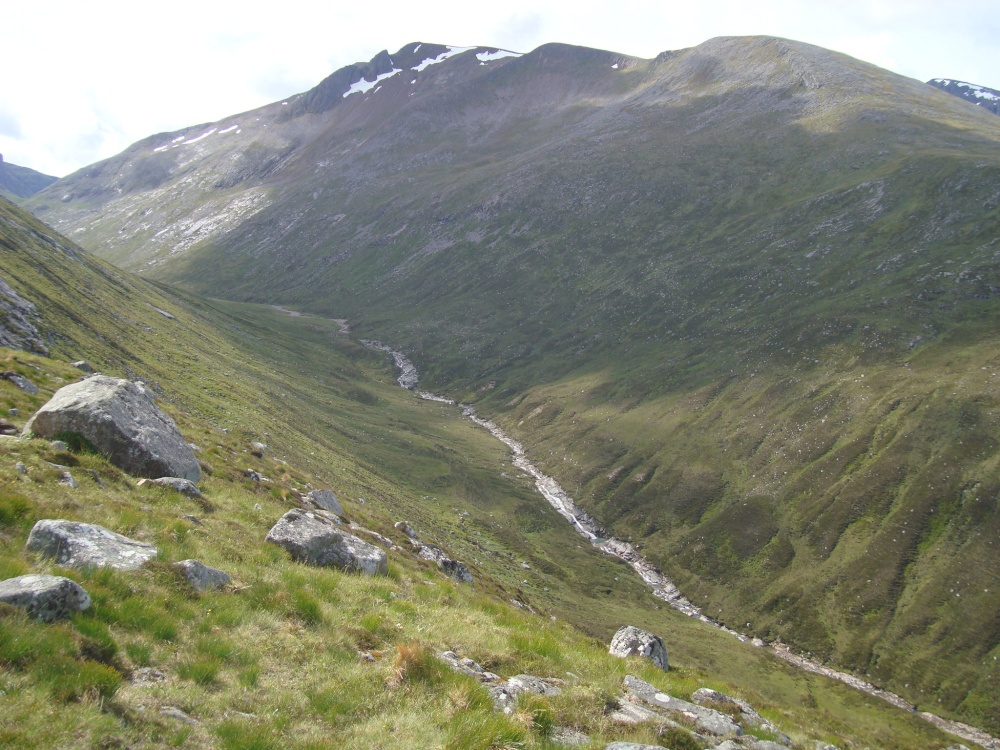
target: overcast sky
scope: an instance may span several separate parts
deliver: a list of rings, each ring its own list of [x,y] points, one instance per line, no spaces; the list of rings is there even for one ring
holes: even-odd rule
[[[147,135],[212,121],[309,89],[342,65],[370,59],[383,48],[393,52],[410,42],[494,46],[525,52],[547,42],[564,42],[644,57],[696,45],[714,36],[766,34],[800,40],[837,50],[919,80],[946,76],[1000,89],[1000,3],[995,0],[838,0],[683,0],[592,0],[385,1],[340,3],[336,0],[227,1],[113,2],[109,0],[35,0],[0,4],[4,32],[0,50],[0,151],[7,161],[59,176],[114,154]]]

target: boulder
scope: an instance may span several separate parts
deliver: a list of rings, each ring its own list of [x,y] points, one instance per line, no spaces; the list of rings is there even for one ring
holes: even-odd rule
[[[85,373],[93,373],[94,369],[88,362],[83,360],[79,360],[71,363],[72,366],[80,370]]]
[[[30,615],[45,622],[68,617],[74,612],[86,610],[91,605],[91,600],[87,592],[75,582],[63,577],[47,575],[25,575],[0,582],[0,601],[8,604],[26,609]]]
[[[97,375],[86,380],[63,387],[26,424],[22,434],[34,433],[47,438],[63,432],[78,433],[88,440],[115,465],[135,475],[149,478],[178,477],[197,482],[202,474],[194,454],[171,419],[158,408],[148,396],[149,391],[127,380]]]
[[[333,513],[341,517],[345,515],[344,511],[337,498],[332,491],[326,490],[313,490],[304,495],[308,498],[320,509]]]
[[[664,643],[660,637],[633,626],[625,626],[618,630],[612,639],[609,650],[610,654],[624,658],[629,656],[636,655],[649,659],[659,667],[665,670],[669,669],[668,655]]]
[[[195,559],[188,559],[173,564],[196,590],[201,591],[222,588],[232,583],[231,577],[223,571],[207,566]]]
[[[289,511],[274,525],[266,536],[266,540],[284,547],[296,561],[311,565],[335,567],[350,571],[356,571],[366,575],[387,574],[387,558],[384,551],[344,531],[332,521],[312,511],[294,509]]]
[[[461,583],[471,584],[474,582],[471,572],[465,563],[449,558],[442,549],[434,545],[420,545],[417,554],[420,558],[433,562],[448,576]]]
[[[664,747],[660,745],[653,745],[625,742],[613,742],[605,746],[604,750],[664,750]]]
[[[762,729],[777,738],[784,745],[790,745],[792,741],[789,737],[776,728],[773,724],[759,714],[748,702],[708,688],[700,688],[692,694],[692,702],[702,706],[721,707],[725,713],[733,713],[737,711],[744,726],[750,728]],[[764,747],[758,750],[766,750]]]
[[[157,555],[157,549],[152,545],[134,540],[96,525],[62,520],[45,519],[36,522],[29,535],[25,549],[54,559],[57,564],[75,568],[96,567],[105,567],[122,570],[134,570]]]

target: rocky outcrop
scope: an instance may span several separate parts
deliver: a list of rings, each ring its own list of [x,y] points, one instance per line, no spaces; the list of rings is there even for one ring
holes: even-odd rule
[[[25,377],[16,373],[7,371],[7,372],[0,373],[0,377],[7,380],[23,391],[31,395],[38,395],[39,389],[32,381]]]
[[[328,490],[313,490],[304,495],[318,508],[333,513],[339,516],[343,517],[345,513],[337,498],[333,492]]]
[[[669,669],[668,655],[664,643],[660,637],[633,626],[625,626],[618,630],[612,639],[609,650],[610,654],[623,658],[634,655],[649,659],[659,667],[665,670]]]
[[[88,440],[115,465],[135,475],[149,478],[178,477],[197,482],[200,478],[201,472],[197,459],[172,420],[158,408],[148,396],[148,390],[127,380],[98,375],[64,387],[26,423],[23,434],[33,433],[46,437],[65,432],[78,433]]]
[[[294,509],[285,514],[271,529],[266,537],[266,541],[277,544],[287,550],[295,561],[317,566],[332,567],[359,572],[365,575],[387,574],[387,558],[384,551],[344,531],[335,523],[316,512]]]
[[[470,658],[462,658],[452,651],[445,651],[439,655],[439,658],[455,671],[461,674],[473,677],[482,682],[494,683],[500,681],[500,677],[494,673],[486,670],[476,662]]]
[[[207,566],[195,559],[189,559],[172,564],[196,590],[201,591],[223,588],[232,584],[232,578],[224,571]]]
[[[488,691],[496,709],[506,714],[513,713],[519,695],[523,693],[529,693],[546,696],[555,696],[561,694],[561,689],[553,680],[523,674],[514,676],[502,683],[490,686]]]
[[[4,279],[0,278],[0,346],[27,351],[48,356],[48,350],[42,340],[42,336],[37,327],[38,315],[34,304],[22,297],[6,283]]]
[[[73,568],[106,567],[121,570],[134,570],[158,554],[155,546],[134,540],[96,525],[63,520],[45,519],[37,522],[30,532],[26,546],[28,550],[53,559],[57,564]]]
[[[791,739],[758,713],[748,702],[708,688],[700,688],[692,694],[692,703],[713,708],[719,708],[726,713],[734,715],[738,713],[741,722],[747,729],[760,729],[778,738],[786,745],[791,745]]]
[[[734,721],[732,717],[724,713],[676,698],[629,674],[624,681],[626,696],[622,702],[632,702],[651,710],[655,713],[669,716],[676,715],[684,721],[694,723],[699,732],[718,737],[737,736],[744,734],[742,727]]]
[[[454,560],[447,556],[441,548],[434,545],[420,544],[416,555],[421,558],[435,563],[446,575],[461,583],[473,584],[473,577],[466,563]]]
[[[30,615],[45,622],[49,622],[68,617],[73,613],[86,610],[92,604],[88,594],[81,586],[67,578],[48,575],[25,575],[0,582],[0,602],[26,609]]]

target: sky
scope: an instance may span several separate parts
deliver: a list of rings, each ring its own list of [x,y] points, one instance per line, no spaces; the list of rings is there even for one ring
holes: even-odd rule
[[[369,2],[178,0],[162,3],[109,0],[0,0],[0,16],[4,30],[0,53],[0,152],[6,161],[60,177],[115,154],[148,135],[214,121],[306,90],[343,65],[368,60],[383,49],[394,52],[410,42],[489,46],[525,52],[550,41],[577,44],[642,57],[696,45],[712,37],[762,34],[784,37],[830,48],[921,81],[943,76],[1000,89],[1000,3],[995,0],[838,0],[658,0],[491,0],[487,2],[418,0]]]

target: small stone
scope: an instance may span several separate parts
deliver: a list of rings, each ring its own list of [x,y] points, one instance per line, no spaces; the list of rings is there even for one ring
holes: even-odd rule
[[[197,526],[204,526],[200,519],[193,515],[185,514],[180,516],[181,519],[189,522]]]
[[[69,471],[64,471],[58,483],[70,488],[71,489],[75,489],[79,487],[79,484]]]
[[[162,477],[155,479],[143,479],[138,481],[136,486],[144,486],[148,484],[152,484],[172,489],[189,497],[199,499],[203,499],[203,495],[194,483],[190,480],[178,477]]]
[[[20,412],[17,408],[10,408],[7,413],[11,416],[19,416]]]
[[[69,447],[67,443],[61,440],[54,440],[50,441],[51,447],[55,450],[64,452],[69,450]]]
[[[23,462],[19,461],[15,464],[15,468],[18,473],[19,474],[23,475],[27,473],[27,467]]]
[[[231,585],[232,581],[231,577],[224,571],[207,566],[197,560],[189,559],[172,564],[174,568],[178,569],[190,584],[198,591],[202,591],[221,588]]]
[[[250,443],[252,449],[262,453],[267,450],[268,447],[267,444],[258,441],[254,441]]]
[[[89,363],[83,360],[79,360],[70,364],[74,367],[86,373],[93,373],[94,369]]]
[[[176,707],[168,706],[160,708],[160,714],[165,717],[177,720],[189,725],[195,725],[199,723],[198,721],[192,718]]]

